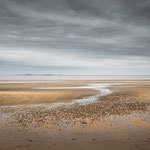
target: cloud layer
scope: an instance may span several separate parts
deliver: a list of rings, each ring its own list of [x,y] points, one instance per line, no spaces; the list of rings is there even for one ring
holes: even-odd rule
[[[148,0],[112,0],[83,0],[81,1],[77,0],[0,0],[0,34],[1,32],[0,41],[0,74],[23,73],[30,72],[35,73],[48,73],[71,74],[150,74],[150,1]]]

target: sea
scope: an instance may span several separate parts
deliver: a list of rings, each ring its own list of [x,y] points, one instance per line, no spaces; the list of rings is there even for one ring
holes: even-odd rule
[[[150,75],[48,75],[44,76],[40,75],[0,75],[0,80],[150,80]]]

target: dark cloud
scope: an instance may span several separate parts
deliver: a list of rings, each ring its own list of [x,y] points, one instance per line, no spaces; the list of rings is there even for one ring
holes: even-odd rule
[[[90,0],[81,0],[83,1],[75,0],[0,0],[0,59],[1,63],[0,64],[2,68],[1,72],[8,69],[11,73],[10,65],[11,68],[21,64],[23,68],[30,65],[33,69],[38,66],[45,67],[49,70],[66,70],[70,70],[74,68],[80,71],[93,68],[107,69],[106,73],[112,73],[113,69],[109,72],[109,69],[114,67],[115,72],[119,74],[119,69],[123,67],[128,68],[136,68],[140,71],[141,68],[145,68],[145,74],[148,73],[150,63],[149,59],[150,55],[150,1],[148,0]],[[126,69],[123,73],[130,74],[130,70]],[[118,73],[115,69],[118,68]],[[101,73],[101,71],[97,72],[94,73]],[[69,66],[65,68],[62,66]],[[93,73],[94,69],[92,69]]]

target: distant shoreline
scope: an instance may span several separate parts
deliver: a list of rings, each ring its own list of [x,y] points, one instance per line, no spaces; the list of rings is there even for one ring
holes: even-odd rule
[[[1,76],[150,76],[150,75],[76,75],[62,74],[32,74],[28,73],[30,74],[20,74],[6,75],[0,75]]]

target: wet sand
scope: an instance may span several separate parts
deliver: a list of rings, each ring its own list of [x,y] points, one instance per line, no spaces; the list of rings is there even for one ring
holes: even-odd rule
[[[78,89],[74,90],[71,89],[67,90],[12,90],[0,91],[0,106],[11,105],[23,105],[28,104],[26,105],[35,104],[48,104],[56,102],[64,102],[69,101],[73,99],[79,99],[83,97],[90,96],[91,96],[97,93],[97,92],[93,90],[83,89]]]
[[[62,89],[56,90],[34,90],[29,88],[23,89],[23,84],[21,89],[15,87],[10,89],[9,85],[3,89],[1,84],[1,92],[7,92],[7,101],[11,101],[12,97],[13,96],[8,94],[10,92],[16,92],[16,94],[20,92],[28,92],[21,96],[21,100],[28,95],[32,91],[34,102],[30,103],[29,98],[25,105],[16,105],[18,104],[23,104],[25,103],[20,103],[19,98],[14,102],[0,104],[0,150],[41,150],[39,149],[48,150],[104,150],[150,150],[150,85],[148,84],[131,82],[130,84],[113,84],[108,88],[113,92],[108,94],[99,96],[96,102],[86,104],[74,103],[71,105],[59,105],[56,107],[50,107],[52,103],[42,102],[42,96],[39,102],[35,103],[36,99],[38,100],[39,95],[34,99],[35,92],[44,92],[44,97],[49,93],[48,97],[50,98],[60,94],[63,101],[55,100],[55,102],[64,102],[66,103],[79,94],[81,94],[78,98],[90,96],[98,93],[92,89],[76,89],[66,90]],[[75,86],[84,86],[93,83],[101,83],[101,81],[79,82],[71,83],[73,81],[63,82],[66,88],[68,85]],[[49,83],[48,86],[34,85],[31,87],[53,87],[55,83]],[[71,98],[66,101],[65,98],[66,93],[72,95],[76,90],[76,92]],[[57,87],[62,87],[62,84],[57,83]],[[52,92],[57,92],[57,94],[53,96]],[[0,100],[3,98],[0,95]],[[37,104],[39,105],[32,105]]]

